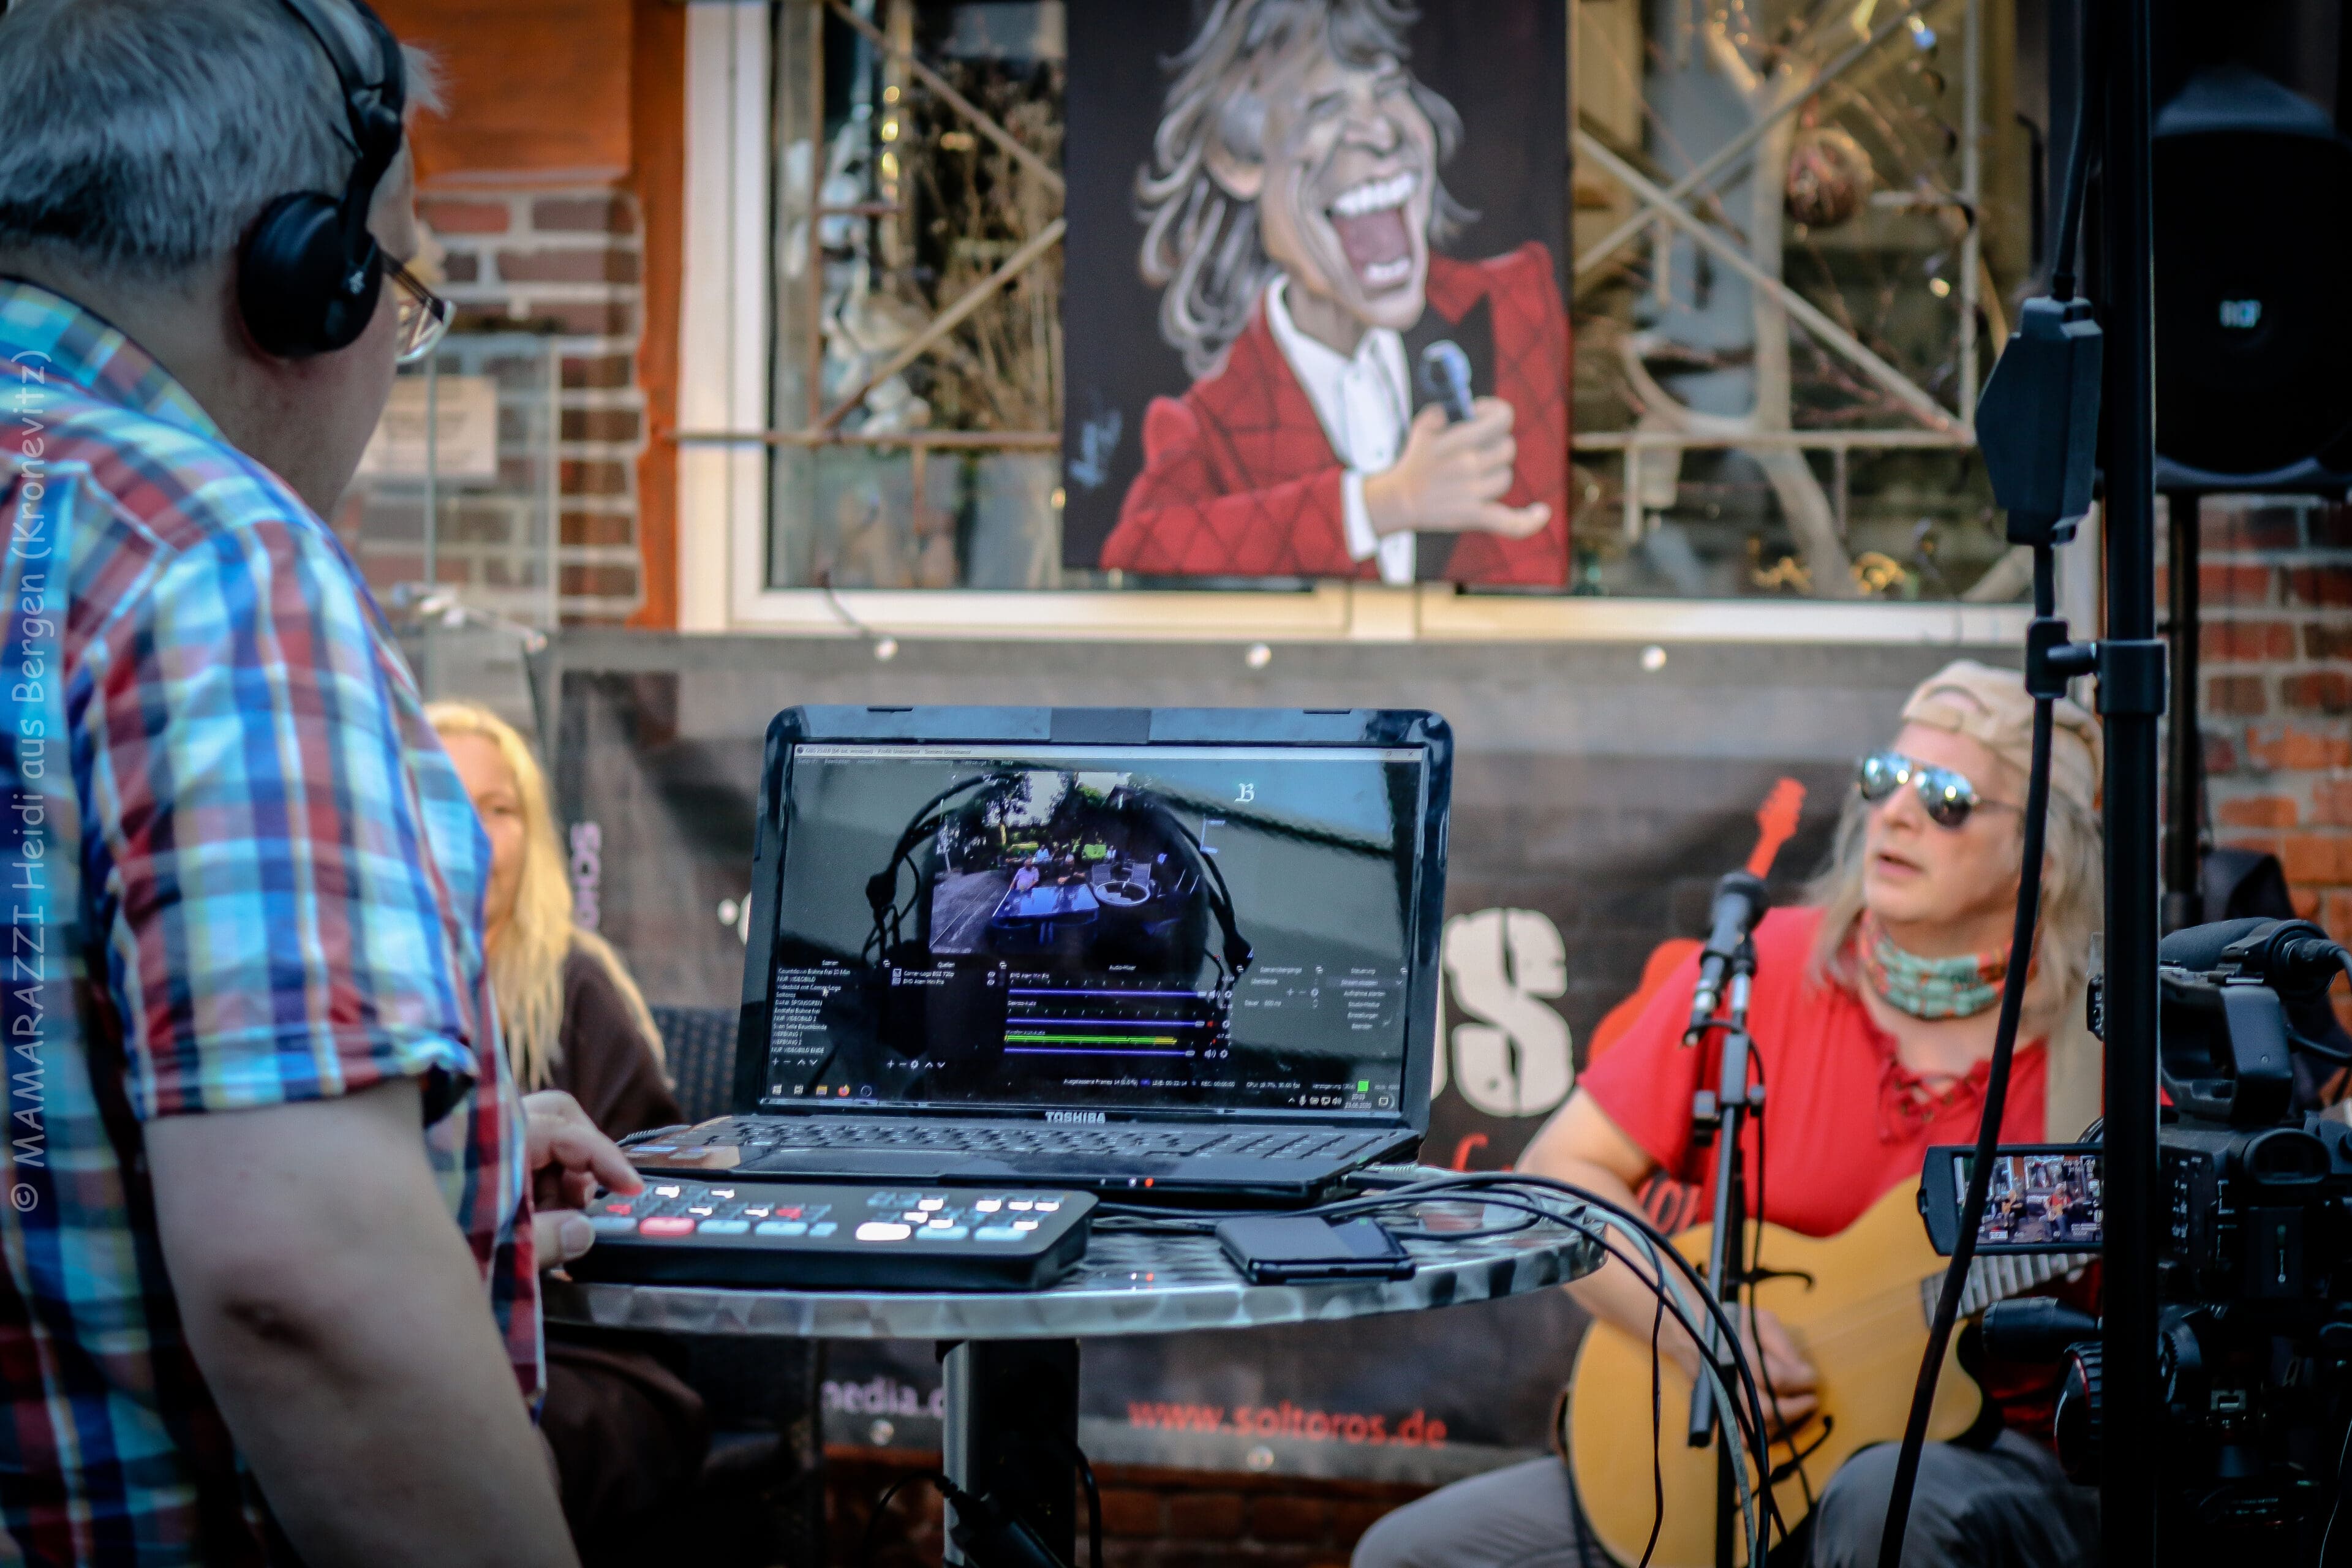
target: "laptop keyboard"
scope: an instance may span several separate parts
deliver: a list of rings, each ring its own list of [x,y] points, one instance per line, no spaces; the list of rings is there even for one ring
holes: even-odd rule
[[[1016,1124],[965,1124],[917,1121],[884,1122],[795,1118],[736,1124],[715,1140],[761,1152],[804,1149],[921,1149],[996,1155],[1017,1154],[1161,1158],[1207,1155],[1273,1160],[1350,1160],[1395,1135],[1294,1127],[1231,1130]]]

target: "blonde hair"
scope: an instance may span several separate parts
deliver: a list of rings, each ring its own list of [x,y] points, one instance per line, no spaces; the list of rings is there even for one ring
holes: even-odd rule
[[[2098,1114],[2102,1091],[2100,1047],[2083,1018],[2092,946],[2104,915],[2104,864],[2102,830],[2088,806],[2055,789],[2050,795],[2033,972],[2025,996],[2021,1032],[2023,1038],[2044,1037],[2049,1058],[2044,1119],[2050,1138],[2069,1139]],[[1824,910],[1808,968],[1811,981],[1859,989],[1853,937],[1864,908],[1864,837],[1870,808],[1856,787],[1849,792],[1840,818],[1828,867],[1806,888],[1805,901]]]
[[[640,991],[608,942],[576,923],[563,851],[557,837],[543,772],[522,735],[486,707],[467,701],[436,701],[425,708],[428,720],[442,738],[470,734],[491,742],[513,774],[523,821],[522,856],[513,911],[486,956],[511,1069],[524,1092],[548,1088],[559,1056],[566,962],[575,946],[604,965],[657,1063],[664,1059],[660,1037]]]

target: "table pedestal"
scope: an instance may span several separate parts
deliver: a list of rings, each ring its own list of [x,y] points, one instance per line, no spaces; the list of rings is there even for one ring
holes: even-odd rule
[[[957,1486],[976,1496],[991,1496],[1025,1522],[1063,1562],[1076,1563],[1079,1346],[1075,1340],[949,1341],[941,1345],[945,1405],[942,1442],[944,1472]],[[950,1542],[945,1555],[950,1564],[967,1561]]]

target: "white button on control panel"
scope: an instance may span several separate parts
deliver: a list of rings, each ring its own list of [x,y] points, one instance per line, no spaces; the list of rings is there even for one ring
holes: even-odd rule
[[[911,1226],[904,1223],[875,1221],[861,1224],[856,1233],[856,1239],[862,1242],[899,1241],[908,1239],[912,1234]]]

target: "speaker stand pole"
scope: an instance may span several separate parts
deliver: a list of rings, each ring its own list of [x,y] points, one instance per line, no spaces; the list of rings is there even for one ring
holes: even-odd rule
[[[2168,521],[2168,572],[2169,703],[2165,794],[2164,878],[2166,888],[2163,927],[2167,933],[2202,922],[2203,773],[2199,714],[2200,637],[2200,492],[2186,489],[2165,491]]]
[[[2135,654],[2162,658],[2155,637],[2155,502],[2150,0],[2100,0],[2094,9],[2105,75],[2105,175],[2100,201],[2105,281],[2098,302],[2105,337],[2107,643],[2139,647],[2102,650],[2099,704],[2105,720],[2106,984],[2105,1169],[2108,1188],[2104,1341],[2103,1556],[2113,1568],[2145,1568],[2157,1562],[2157,1461],[2147,1441],[2158,1427],[2156,1261],[2161,1215],[2158,1134],[2158,747],[2161,695],[2107,677],[2137,662]]]

